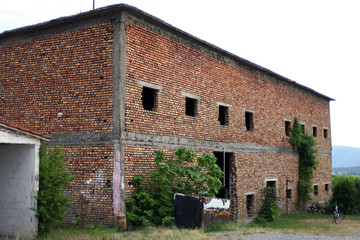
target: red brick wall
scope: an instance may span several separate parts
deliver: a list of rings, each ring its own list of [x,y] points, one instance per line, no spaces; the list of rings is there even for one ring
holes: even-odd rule
[[[308,131],[312,132],[312,125],[318,125],[318,147],[323,150],[331,150],[330,133],[326,140],[323,136],[323,127],[330,129],[328,101],[317,99],[285,85],[275,83],[219,60],[215,59],[160,35],[135,25],[131,25],[126,28],[127,38],[127,68],[125,125],[128,132],[173,136],[216,141],[248,143],[271,146],[290,147],[284,128],[284,118],[291,119],[298,115],[300,121],[305,123]],[[0,64],[0,81],[3,92],[0,96],[0,119],[21,126],[46,134],[100,132],[113,132],[112,52],[113,50],[112,27],[109,22],[76,31],[61,33],[15,45],[1,47]],[[113,146],[65,146],[71,168],[79,175],[69,189],[75,200],[68,218],[79,218],[80,203],[80,192],[84,191],[83,208],[86,219],[106,223],[113,222],[112,193],[111,189],[113,169]],[[290,174],[295,180],[297,174],[296,155],[235,153],[237,177],[237,195],[239,199],[239,214],[243,216],[245,204],[243,192],[258,191],[264,186],[264,179],[272,170],[276,172],[280,189],[283,193],[285,175]],[[125,150],[126,172],[126,193],[130,195],[131,189],[128,184],[135,174],[150,170],[153,166],[153,151],[160,148],[127,145]],[[137,84],[137,80],[160,85],[165,88],[159,92],[157,111],[144,111],[141,100],[142,86]],[[181,90],[202,97],[198,104],[198,115],[195,117],[185,116],[185,97],[180,94]],[[322,184],[331,180],[331,165],[330,156],[320,156],[321,165],[314,180]],[[222,126],[218,120],[218,106],[216,101],[234,105],[229,110],[229,126]],[[246,132],[244,108],[256,111],[254,118],[254,131]],[[255,200],[258,207],[260,193],[256,193]],[[292,199],[296,199],[295,186]],[[63,117],[56,117],[59,112],[63,113]],[[164,149],[170,153],[176,149]],[[323,186],[319,186],[320,194]]]
[[[1,47],[0,74],[0,82],[2,86],[2,93],[0,97],[0,119],[21,126],[46,134],[97,132],[113,132],[112,107],[112,25],[107,23],[85,28],[77,31],[61,33],[11,46]],[[113,146],[64,146],[69,167],[77,176],[68,189],[73,199],[67,220],[81,221],[81,192],[83,192],[83,217],[89,222],[114,223],[112,186],[113,178]],[[63,112],[63,117],[57,117],[58,112]]]
[[[105,224],[114,223],[113,204],[113,193],[112,189],[113,177],[113,146],[65,146],[64,150],[66,154],[69,165],[69,170],[73,172],[76,176],[76,179],[69,185],[68,189],[74,201],[72,203],[67,218],[70,221],[80,221],[81,217],[81,208],[84,221],[91,222],[97,222]]]
[[[126,131],[140,133],[229,142],[251,143],[268,146],[291,147],[285,133],[285,125],[284,118],[293,120],[296,115],[301,122],[305,122],[306,130],[312,135],[312,125],[318,125],[318,136],[314,138],[318,143],[318,148],[322,150],[331,150],[329,103],[283,84],[276,83],[216,59],[212,58],[160,35],[135,25],[131,25],[126,28],[127,36],[127,82]],[[298,156],[294,154],[264,153],[235,153],[237,180],[236,195],[238,199],[238,213],[241,218],[246,216],[246,192],[255,192],[255,208],[260,207],[266,178],[275,178],[283,201],[283,211],[285,211],[286,193],[286,179],[292,180],[289,184],[292,190],[292,197],[288,204],[290,210],[294,208],[297,197]],[[148,170],[151,166],[151,154],[155,148],[151,147],[127,147],[126,153],[127,183],[131,179],[135,172]],[[137,80],[159,85],[164,87],[158,94],[158,102],[156,111],[148,111],[143,109],[142,102],[142,86],[137,84]],[[324,200],[329,195],[324,192],[323,182],[331,182],[331,155],[320,155],[318,159],[321,162],[313,182],[321,182],[319,193],[313,200]],[[185,97],[181,95],[181,90],[202,97],[198,104],[198,115],[194,117],[185,115]],[[229,126],[220,125],[218,119],[218,106],[216,101],[233,105],[229,109]],[[250,132],[246,131],[245,122],[245,113],[243,108],[255,111],[254,118],[254,131]],[[329,128],[329,132],[327,140],[323,135],[323,127]]]
[[[330,128],[329,115],[329,105],[327,101],[318,100],[294,89],[269,81],[223,62],[210,57],[155,33],[135,25],[131,25],[126,28],[128,53],[127,62],[127,91],[126,118],[126,131],[144,133],[230,142],[247,142],[265,145],[289,147],[288,139],[285,135],[284,118],[293,120],[296,115],[301,122],[305,122],[307,131],[312,131],[312,125],[318,125],[318,135],[317,140],[321,149],[330,150],[330,138],[324,139],[322,131],[323,126]],[[164,86],[158,95],[158,108],[155,112],[143,110],[141,99],[142,87],[135,82],[139,80]],[[198,104],[198,115],[194,117],[185,115],[185,97],[180,94],[181,90],[202,97]],[[229,126],[224,126],[218,122],[218,106],[214,101],[218,101],[234,105],[229,110]],[[246,132],[244,108],[256,111],[254,115],[254,123],[255,127],[253,132]]]
[[[78,31],[62,33],[39,39],[15,45],[1,47],[0,64],[0,81],[3,92],[0,96],[0,119],[21,126],[44,133],[69,133],[92,132],[108,132],[113,130],[112,125],[112,26],[107,23],[82,29]],[[63,112],[62,118],[57,117],[58,112]]]
[[[292,189],[292,197],[288,203],[290,208],[295,206],[297,198],[298,165],[298,156],[294,154],[264,153],[265,154],[247,153],[235,153],[236,161],[238,179],[239,215],[242,217],[246,217],[246,196],[244,193],[256,192],[254,195],[255,204],[254,206],[257,210],[261,205],[263,198],[263,190],[266,186],[266,180],[276,179],[276,186],[282,199],[283,206],[282,211],[286,210],[285,206],[286,196],[286,180],[289,179],[288,187]]]
[[[312,181],[314,184],[318,184],[319,193],[316,197],[313,193],[312,196],[314,201],[329,200],[331,197],[332,192],[331,189],[332,169],[331,162],[328,157],[323,155],[319,155],[317,158],[318,163],[319,161],[319,166],[315,172],[314,173],[314,177]],[[329,183],[329,187],[328,192],[325,192],[325,183]]]

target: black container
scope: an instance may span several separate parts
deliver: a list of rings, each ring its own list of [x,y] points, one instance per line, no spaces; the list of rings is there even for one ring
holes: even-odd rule
[[[177,227],[190,228],[204,228],[214,223],[229,223],[231,211],[230,206],[230,199],[225,199],[215,198],[203,196],[195,196],[179,194],[175,194],[175,206],[174,210],[175,218],[175,224]]]

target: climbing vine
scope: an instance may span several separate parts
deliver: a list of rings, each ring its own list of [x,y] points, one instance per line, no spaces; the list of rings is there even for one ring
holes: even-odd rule
[[[313,175],[318,165],[318,161],[316,159],[317,149],[314,148],[317,144],[313,137],[307,133],[304,133],[303,126],[299,123],[298,118],[295,118],[292,130],[291,128],[290,142],[297,150],[299,154],[299,164],[298,173],[299,177],[298,184],[298,198],[297,202],[300,207],[304,209],[307,202],[311,201],[312,181]]]

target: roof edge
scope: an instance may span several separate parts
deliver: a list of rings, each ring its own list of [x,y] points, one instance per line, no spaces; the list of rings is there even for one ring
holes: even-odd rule
[[[25,135],[32,136],[32,137],[40,139],[45,141],[49,141],[53,138],[52,137],[36,132],[29,129],[28,129],[18,126],[2,121],[0,121],[0,127],[3,127],[14,131],[19,132]]]
[[[0,39],[8,39],[23,34],[29,33],[35,30],[45,29],[65,24],[68,24],[91,17],[108,14],[115,14],[124,11],[131,13],[140,17],[147,18],[148,20],[155,21],[155,24],[160,25],[171,31],[186,37],[192,39],[214,51],[218,52],[256,71],[259,71],[267,75],[280,80],[290,85],[303,90],[328,101],[335,101],[335,99],[329,97],[301,84],[261,66],[238,56],[204,40],[196,37],[162,20],[131,5],[123,4],[116,4],[73,15],[62,17],[41,23],[22,27],[0,33]]]

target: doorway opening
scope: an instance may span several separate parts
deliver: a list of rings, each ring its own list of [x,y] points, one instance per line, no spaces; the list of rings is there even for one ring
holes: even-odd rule
[[[233,153],[223,152],[213,152],[215,156],[217,159],[216,163],[221,169],[224,173],[224,176],[225,177],[221,178],[222,186],[219,191],[219,192],[216,196],[216,197],[221,198],[226,198],[230,199],[231,195],[230,194],[230,176],[232,175],[231,162],[233,161],[234,157],[233,158]]]
[[[254,194],[248,194],[250,195],[246,195],[246,205],[247,215],[250,219],[253,215],[254,203]]]

